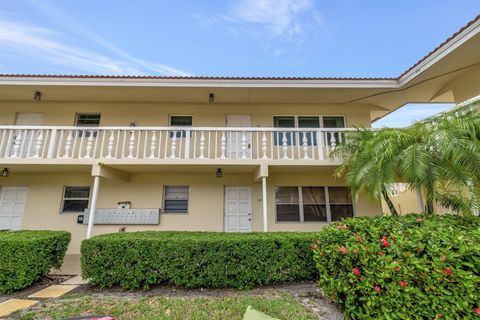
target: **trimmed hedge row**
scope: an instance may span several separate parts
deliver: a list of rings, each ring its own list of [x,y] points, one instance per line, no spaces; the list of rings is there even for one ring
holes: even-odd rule
[[[60,268],[71,237],[70,233],[61,231],[2,231],[0,234],[0,293],[7,293],[28,287],[34,282],[49,272],[51,268]]]
[[[92,283],[104,288],[118,285],[126,289],[147,288],[152,285],[166,283],[189,288],[203,287],[208,288],[217,288],[230,287],[240,289],[252,288],[256,286],[317,278],[311,247],[312,233],[236,233],[202,232],[134,232],[132,233],[118,233],[98,236],[82,242],[81,249],[82,275]]]
[[[326,295],[343,307],[346,317],[354,319],[473,319],[480,315],[480,218],[447,215],[431,216],[410,215],[399,217],[350,218],[331,225],[320,231],[313,246],[314,255],[320,278],[319,283],[323,288]]]

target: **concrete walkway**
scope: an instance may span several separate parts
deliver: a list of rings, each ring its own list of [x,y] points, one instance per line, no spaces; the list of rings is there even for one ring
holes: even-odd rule
[[[59,285],[52,285],[36,292],[32,294],[27,297],[29,299],[9,299],[1,303],[0,304],[0,318],[5,317],[13,313],[30,307],[40,302],[50,298],[57,298],[76,288],[80,285],[88,283],[78,275],[66,281]]]
[[[52,269],[50,273],[56,275],[79,275],[81,274],[81,270],[80,255],[78,254],[72,254],[68,255],[68,253],[64,258],[63,264],[59,271],[58,270]]]
[[[80,265],[80,255],[65,255],[64,262],[60,270],[52,270],[50,273],[54,275],[74,275],[74,277],[59,284],[49,286],[33,293],[24,298],[11,298],[0,303],[0,320],[15,312],[29,308],[41,301],[45,301],[46,299],[57,298],[76,288],[80,285],[88,283],[80,277],[81,270]]]

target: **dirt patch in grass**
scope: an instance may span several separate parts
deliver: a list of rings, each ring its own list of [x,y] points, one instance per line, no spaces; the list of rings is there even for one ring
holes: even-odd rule
[[[189,290],[166,286],[157,286],[148,290],[128,291],[117,288],[103,290],[87,285],[83,285],[61,298],[43,302],[24,312],[13,315],[11,319],[63,319],[67,317],[82,315],[112,315],[119,319],[193,319],[198,320],[209,319],[241,319],[248,305],[280,319],[309,319],[342,320],[342,315],[334,305],[324,298],[320,289],[314,283],[307,282],[294,284],[264,287],[246,291],[201,289]]]

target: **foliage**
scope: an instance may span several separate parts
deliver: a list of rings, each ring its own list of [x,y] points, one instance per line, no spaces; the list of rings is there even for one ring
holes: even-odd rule
[[[474,319],[480,308],[480,218],[473,216],[462,217],[449,215],[428,216],[416,215],[408,215],[399,217],[350,218],[328,226],[320,231],[313,246],[315,262],[319,271],[319,283],[326,295],[343,308],[346,316],[355,319],[439,319]]]
[[[396,216],[396,212],[388,196],[392,184],[396,182],[407,182],[412,189],[418,190],[425,202],[425,212],[432,215],[435,203],[461,213],[477,213],[480,208],[476,196],[480,191],[480,117],[478,111],[464,107],[460,111],[456,109],[414,124],[407,128],[385,128],[375,131],[362,128],[346,134],[345,144],[340,144],[332,156],[341,157],[346,160],[336,171],[337,176],[345,178],[346,182],[355,194],[363,192],[377,200],[383,197],[389,206],[391,212]]]
[[[6,231],[0,233],[0,293],[7,293],[28,287],[35,281],[44,276],[49,272],[51,268],[60,268],[62,264],[64,256],[70,241],[70,233],[62,231]]]
[[[104,292],[102,296],[96,295],[71,295],[67,298],[53,300],[43,305],[41,309],[36,308],[32,311],[23,312],[19,318],[24,320],[31,319],[64,319],[80,315],[111,315],[117,319],[128,320],[132,319],[153,320],[182,320],[186,319],[207,320],[241,320],[244,313],[249,305],[261,311],[279,319],[312,320],[317,318],[291,296],[285,294],[265,295],[257,294],[253,296],[248,296],[196,297],[189,298],[156,296],[150,297],[137,297],[105,296]]]
[[[126,289],[147,288],[153,284],[167,283],[189,288],[203,287],[214,288],[230,287],[240,289],[247,289],[257,286],[315,278],[316,273],[309,242],[313,238],[313,233],[237,233],[193,232],[133,232],[102,235],[83,241],[81,247],[82,274],[94,284],[104,287],[118,285]]]

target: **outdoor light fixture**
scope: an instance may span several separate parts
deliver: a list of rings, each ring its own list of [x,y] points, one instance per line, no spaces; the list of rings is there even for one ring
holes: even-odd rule
[[[221,168],[217,168],[216,173],[216,177],[218,178],[222,178],[223,176],[223,170]]]
[[[41,101],[42,97],[42,92],[38,91],[35,91],[34,96],[34,100],[39,101]]]
[[[9,170],[8,168],[4,168],[4,169],[0,171],[0,177],[8,177],[9,175]]]
[[[209,96],[209,101],[210,103],[214,103],[215,101],[215,95],[212,93],[210,93]]]

